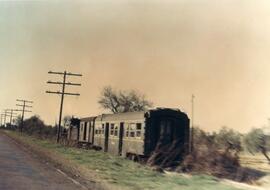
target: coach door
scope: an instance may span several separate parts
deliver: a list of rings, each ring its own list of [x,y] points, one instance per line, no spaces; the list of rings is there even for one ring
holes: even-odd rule
[[[90,121],[89,124],[89,136],[88,134],[89,138],[88,136],[88,142],[92,144],[93,144],[93,141],[94,137],[93,139],[94,130],[94,126],[93,121]]]
[[[159,142],[163,144],[163,145],[172,143],[173,139],[174,130],[173,125],[173,121],[168,119],[165,119],[160,121],[159,130],[160,130],[159,133]]]
[[[122,122],[120,123],[119,138],[119,151],[118,153],[121,157],[122,153],[123,142],[124,128],[124,123]]]
[[[94,138],[95,130],[95,126],[94,121],[92,125],[92,129],[91,132],[92,130],[91,137],[91,143],[94,144]]]
[[[84,122],[83,129],[83,141],[86,141],[87,133],[87,122]]]
[[[104,147],[104,152],[107,152],[108,150],[109,135],[109,123],[106,123],[105,130],[105,139],[104,144],[105,142]]]

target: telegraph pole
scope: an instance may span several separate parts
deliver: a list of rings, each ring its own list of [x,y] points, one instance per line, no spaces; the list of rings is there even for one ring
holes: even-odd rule
[[[10,125],[12,125],[12,120],[15,115],[16,117],[16,113],[13,112],[15,111],[20,111],[16,109],[7,109],[11,112],[9,112],[10,116]]]
[[[46,93],[54,94],[58,94],[61,95],[60,110],[59,119],[57,135],[57,143],[59,143],[60,137],[61,124],[62,116],[63,106],[64,100],[64,96],[67,95],[75,96],[79,96],[81,94],[75,93],[69,93],[65,92],[65,89],[66,85],[81,86],[81,84],[80,83],[76,83],[66,82],[67,75],[68,76],[75,76],[79,77],[83,76],[80,74],[76,74],[64,71],[65,72],[57,72],[49,71],[48,74],[54,74],[63,76],[63,81],[61,82],[55,82],[49,81],[46,83],[50,84],[54,84],[61,85],[62,87],[62,91],[60,92],[61,91],[54,92],[56,91],[46,91]]]
[[[33,107],[28,104],[33,104],[33,101],[25,100],[18,99],[16,100],[18,103],[22,103],[20,104],[16,104],[16,106],[21,107],[22,107],[22,110],[15,110],[17,111],[21,111],[22,113],[21,122],[20,131],[22,134],[22,132],[24,117],[25,112],[33,112],[29,110],[26,110],[26,108],[31,108]]]
[[[192,152],[194,147],[194,138],[193,140],[194,136],[194,101],[195,97],[192,93],[191,102],[191,123],[190,138],[190,152]]]
[[[6,118],[8,115],[7,111],[9,110],[5,109],[3,114],[4,116],[4,125],[6,128]]]
[[[10,125],[12,125],[12,121],[13,113],[14,110],[12,108],[10,111]]]
[[[3,113],[1,114],[3,118],[4,117],[4,125],[6,128],[7,121],[7,117],[10,117],[10,113],[9,112],[8,113],[9,109],[5,109]],[[2,122],[2,120],[0,121]],[[1,119],[2,119],[2,118],[1,117]],[[2,124],[3,124],[3,123],[2,123]]]
[[[0,126],[3,126],[3,118],[4,114],[1,114],[1,122]]]

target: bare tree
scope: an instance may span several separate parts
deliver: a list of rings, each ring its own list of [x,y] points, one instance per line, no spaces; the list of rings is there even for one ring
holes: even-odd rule
[[[63,127],[67,127],[66,126],[68,123],[68,121],[69,123],[72,118],[70,115],[66,115],[65,117],[64,115],[63,122]]]
[[[144,111],[149,108],[153,106],[153,103],[148,100],[146,100],[145,96],[133,90],[129,91],[118,91],[114,89],[110,86],[105,86],[102,91],[100,98],[98,102],[101,106],[103,108],[109,110],[114,113],[130,112],[137,111]]]

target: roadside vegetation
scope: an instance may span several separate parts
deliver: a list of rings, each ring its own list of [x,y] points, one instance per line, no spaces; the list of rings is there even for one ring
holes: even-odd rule
[[[264,134],[262,130],[256,129],[252,130],[247,135],[243,135],[229,128],[223,127],[221,130],[215,133],[208,133],[198,128],[194,128],[194,147],[192,153],[186,156],[181,163],[177,167],[157,168],[159,166],[155,166],[154,169],[158,171],[169,171],[181,173],[205,175],[210,175],[219,178],[224,178],[236,181],[251,183],[268,174],[263,171],[258,170],[255,168],[248,168],[248,165],[241,165],[240,155],[241,156],[247,153],[256,154],[260,153],[267,158],[267,153],[269,150],[269,137]],[[23,134],[26,135],[20,137],[32,136],[31,143],[38,144],[45,148],[54,149],[59,153],[63,154],[69,159],[74,160],[80,164],[88,165],[87,167],[99,174],[102,179],[104,178],[113,183],[118,183],[126,185],[130,184],[130,180],[126,181],[126,177],[136,181],[136,175],[140,180],[140,184],[144,184],[144,180],[151,176],[154,178],[150,180],[158,179],[163,176],[164,174],[152,171],[153,167],[144,166],[131,162],[132,167],[144,169],[148,169],[144,171],[138,170],[138,172],[130,170],[124,171],[123,168],[127,169],[128,168],[125,164],[130,163],[128,160],[116,157],[92,150],[76,149],[78,148],[66,147],[69,145],[63,136],[61,141],[62,145],[55,144],[56,131],[57,127],[48,126],[41,120],[39,116],[33,116],[24,121]],[[19,131],[19,127],[13,126],[9,126],[5,129]],[[147,176],[140,176],[141,172],[149,175]],[[133,177],[127,174],[129,173],[133,173]],[[66,129],[62,128],[63,132]],[[107,166],[108,163],[112,165]],[[15,135],[17,133],[11,133]],[[108,176],[114,176],[111,178]],[[169,180],[171,184],[173,182]]]
[[[86,175],[89,174],[89,178],[98,182],[110,184],[110,189],[172,189],[191,190],[202,189],[209,190],[213,189],[228,190],[236,190],[236,188],[220,183],[219,179],[208,175],[181,175],[174,173],[162,173],[152,170],[152,168],[115,156],[98,151],[73,148],[54,143],[54,141],[41,139],[24,134],[20,134],[12,131],[8,131],[7,134],[21,142],[27,146],[34,147],[40,151],[43,151],[46,155],[50,155],[51,152],[55,156],[59,155],[59,158],[64,158],[63,162],[73,165],[77,168],[83,168],[87,170]]]
[[[241,165],[240,158],[240,154],[243,154],[246,146],[242,143],[244,136],[237,132],[227,128],[223,127],[218,133],[207,133],[195,127],[194,134],[194,148],[193,152],[186,157],[180,167],[181,167],[183,171],[201,173],[205,173],[210,174],[219,178],[224,178],[240,182],[253,183],[257,180],[268,174],[255,168],[249,168],[246,166]]]

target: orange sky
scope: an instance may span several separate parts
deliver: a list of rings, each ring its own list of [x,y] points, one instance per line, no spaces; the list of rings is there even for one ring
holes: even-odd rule
[[[205,0],[153,1],[108,1],[98,1],[64,1],[54,2],[50,1],[34,2],[0,2],[0,109],[15,108],[16,98],[23,98],[33,100],[34,104],[33,112],[41,116],[47,123],[54,123],[58,117],[60,98],[56,95],[45,94],[45,90],[58,88],[46,84],[47,80],[59,79],[46,73],[50,70],[61,71],[65,70],[84,74],[81,79],[72,78],[71,81],[82,83],[82,87],[69,87],[68,91],[81,93],[80,98],[70,97],[65,98],[64,114],[83,116],[95,115],[104,112],[96,102],[103,86],[110,85],[119,89],[136,89],[145,94],[156,106],[167,107],[177,107],[190,114],[191,102],[191,94],[195,93],[195,124],[206,130],[217,130],[224,125],[246,133],[253,125],[258,127],[267,124],[267,120],[270,116],[270,65],[269,61],[270,53],[270,2],[266,0],[257,1],[249,0],[221,0],[217,1]]]

